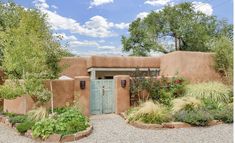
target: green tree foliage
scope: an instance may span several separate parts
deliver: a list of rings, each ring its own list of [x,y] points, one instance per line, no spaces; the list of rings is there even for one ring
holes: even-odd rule
[[[142,20],[138,19],[131,23],[130,28],[129,27],[130,36],[128,37],[123,36],[122,41],[123,47],[123,51],[131,52],[134,55],[144,56],[148,55],[151,50],[156,50],[161,52],[166,53],[176,50],[195,51],[209,51],[211,47],[207,45],[209,43],[212,37],[217,37],[222,34],[226,34],[231,35],[232,27],[231,25],[228,25],[226,21],[219,21],[213,16],[208,16],[201,12],[196,12],[193,7],[193,4],[189,2],[185,2],[174,6],[168,5],[164,7],[161,11],[157,12],[151,12],[147,17]],[[169,40],[163,44],[160,41],[167,38],[171,38],[171,44]],[[175,44],[172,44],[173,40]],[[175,45],[174,47],[170,45]]]
[[[2,66],[9,78],[19,79],[24,78],[25,74],[30,74],[39,76],[40,75],[44,75],[39,78],[55,78],[59,75],[60,69],[58,63],[62,56],[68,55],[68,52],[61,48],[59,43],[59,39],[52,36],[52,32],[46,21],[46,15],[41,14],[39,11],[32,9],[25,10],[25,9],[21,7],[14,4],[6,4],[0,3],[0,46],[2,53]]]
[[[213,49],[215,52],[215,67],[218,72],[221,73],[222,77],[224,77],[225,82],[228,84],[232,85],[233,83],[233,42],[231,41],[231,37],[222,36],[221,38],[215,40],[214,44]]]

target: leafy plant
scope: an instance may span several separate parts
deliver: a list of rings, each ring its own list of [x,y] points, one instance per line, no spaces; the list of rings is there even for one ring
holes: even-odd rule
[[[63,135],[78,132],[76,131],[81,131],[86,129],[89,125],[88,126],[88,121],[86,117],[81,114],[80,111],[77,110],[73,108],[68,108],[67,111],[63,112],[64,113],[59,114],[56,120],[56,131],[54,131]],[[69,131],[68,129],[69,127]]]
[[[31,129],[34,124],[35,123],[29,120],[26,120],[17,126],[16,127],[16,128],[18,132],[23,133],[27,132],[27,130]]]
[[[166,122],[170,120],[170,116],[171,116],[167,109],[165,108],[161,105],[157,103],[156,104],[151,101],[148,101],[144,103],[139,107],[135,107],[135,109],[134,109],[128,113],[128,120],[131,121],[140,121],[146,123],[155,123],[160,124],[164,122]]]
[[[25,121],[26,121],[27,117],[28,116],[22,115],[17,115],[13,117],[10,117],[10,118],[9,122],[13,124],[17,123],[21,123]]]
[[[55,112],[56,113],[54,116],[47,118],[43,118],[39,121],[36,122],[32,129],[33,131],[33,136],[36,137],[40,137],[43,139],[45,139],[50,135],[54,133],[65,135],[75,133],[79,131],[85,130],[89,125],[88,123],[88,119],[83,115],[82,115],[80,111],[79,111],[74,108],[59,108],[61,109],[56,109]]]
[[[27,113],[29,119],[33,121],[39,121],[48,117],[48,113],[46,108],[44,107],[39,107],[39,108],[32,110]]]
[[[217,82],[209,82],[205,83],[201,83],[197,84],[187,85],[186,90],[186,96],[192,96],[201,99],[207,99],[218,102],[228,103],[232,101],[232,90],[227,86],[221,83]]]
[[[210,120],[211,121],[213,118],[213,117],[209,112],[202,108],[194,110],[182,110],[178,112],[174,115],[176,121],[179,121],[188,123],[192,125],[201,126],[206,126]]]
[[[53,134],[55,130],[56,120],[52,118],[47,118],[43,119],[35,123],[35,124],[32,128],[32,135],[35,137],[41,137],[42,139],[46,139],[48,137],[52,134]]]

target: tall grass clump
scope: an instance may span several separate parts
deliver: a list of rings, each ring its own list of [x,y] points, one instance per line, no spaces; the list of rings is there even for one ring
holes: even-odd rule
[[[200,108],[202,105],[201,101],[200,100],[195,98],[196,97],[183,97],[181,98],[177,98],[172,101],[173,102],[172,113],[174,113],[178,112],[182,110],[191,110]]]
[[[232,101],[232,90],[227,86],[221,83],[217,82],[208,82],[206,83],[202,83],[187,85],[186,88],[186,96],[190,96],[195,97],[199,99],[208,99],[212,101],[219,102],[228,103]]]
[[[142,103],[140,106],[133,109],[128,113],[128,120],[131,121],[138,121],[146,123],[153,123],[160,124],[164,122],[170,121],[171,117],[170,112],[164,107],[158,103],[154,103],[153,101],[149,101]]]

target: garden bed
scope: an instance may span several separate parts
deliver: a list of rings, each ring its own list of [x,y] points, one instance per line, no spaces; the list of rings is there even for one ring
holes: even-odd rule
[[[86,130],[76,132],[76,133],[65,135],[63,136],[59,134],[53,134],[51,135],[47,138],[43,140],[40,138],[34,138],[32,134],[32,130],[29,130],[25,133],[24,134],[20,133],[19,134],[29,138],[34,139],[41,142],[41,141],[52,142],[66,142],[75,141],[90,135],[93,129],[93,127],[90,123],[89,125],[90,126],[85,129]],[[14,126],[11,122],[10,124],[10,118],[8,116],[0,115],[0,123],[2,123],[7,126],[12,128],[17,132],[16,126],[20,124],[18,123],[14,124]]]
[[[145,129],[164,129],[171,128],[169,129],[178,128],[183,128],[196,127],[187,123],[181,122],[170,122],[159,124],[149,124],[138,121],[128,121],[127,115],[123,112],[124,113],[120,113],[120,116],[124,119],[125,119],[127,123],[135,127]],[[208,124],[207,126],[212,126],[221,124],[224,122],[217,120],[211,120]]]

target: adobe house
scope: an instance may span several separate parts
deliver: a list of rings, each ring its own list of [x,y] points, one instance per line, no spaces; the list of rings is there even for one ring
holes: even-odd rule
[[[143,72],[147,74],[149,71],[158,73],[159,75],[170,76],[177,74],[186,78],[192,83],[199,82],[220,80],[220,76],[214,69],[213,53],[195,52],[189,52],[177,51],[158,57],[127,57],[119,56],[121,57],[102,56],[80,57],[71,57],[63,58],[60,63],[63,68],[62,76],[70,77],[67,79],[53,81],[53,99],[54,107],[61,107],[72,103],[74,99],[78,100],[82,111],[87,115],[94,114],[117,113],[127,110],[130,106],[130,95],[129,91],[130,85],[130,76],[137,67]],[[4,100],[4,111],[13,112],[23,114],[32,109],[34,104],[30,97],[25,96],[12,100]],[[48,103],[47,107],[51,107],[51,103]],[[48,84],[46,84],[47,88]]]

